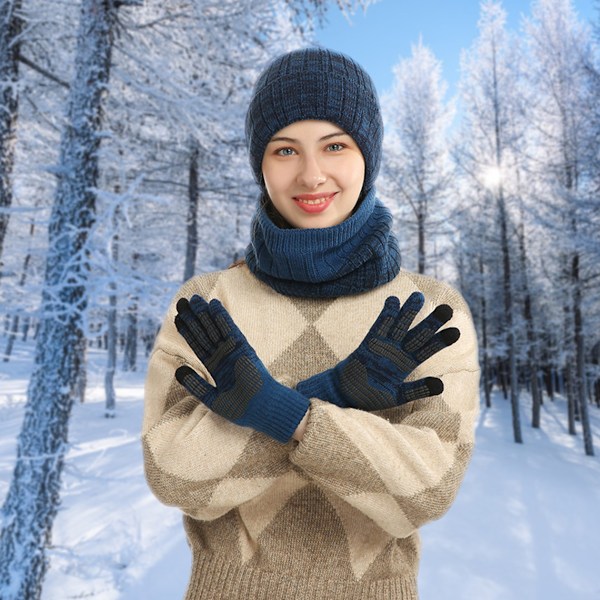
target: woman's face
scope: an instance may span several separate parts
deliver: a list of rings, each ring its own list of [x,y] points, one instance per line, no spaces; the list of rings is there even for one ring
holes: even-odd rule
[[[323,228],[339,224],[349,217],[357,203],[364,182],[365,163],[361,152],[354,140],[338,126],[327,121],[306,120],[296,122],[278,131],[271,139],[266,148],[262,164],[262,171],[267,192],[275,208],[290,225],[296,228]]]

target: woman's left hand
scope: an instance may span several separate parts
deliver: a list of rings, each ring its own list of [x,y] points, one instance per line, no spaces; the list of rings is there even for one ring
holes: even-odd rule
[[[379,316],[358,348],[334,368],[300,382],[295,388],[306,396],[328,401],[342,407],[351,407],[369,411],[386,409],[416,400],[442,393],[444,385],[439,378],[429,377],[409,382],[405,379],[415,368],[434,354],[456,342],[460,336],[458,328],[449,328],[438,331],[453,315],[452,309],[447,305],[440,305],[414,328],[408,329],[425,302],[422,293],[414,292],[401,307],[398,297],[389,296]]]

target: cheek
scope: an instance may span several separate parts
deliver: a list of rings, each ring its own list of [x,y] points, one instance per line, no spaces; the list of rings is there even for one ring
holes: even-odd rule
[[[262,170],[263,178],[267,191],[271,191],[275,192],[280,189],[284,188],[288,185],[289,175],[286,169],[279,165],[275,166],[266,161],[263,162]]]
[[[365,176],[365,165],[363,159],[353,161],[351,165],[348,166],[347,177],[348,185],[355,187],[362,188]]]

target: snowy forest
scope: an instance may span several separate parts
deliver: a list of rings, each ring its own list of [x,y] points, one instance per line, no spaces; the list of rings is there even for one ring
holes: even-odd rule
[[[243,257],[258,193],[247,162],[243,120],[254,80],[270,59],[284,51],[316,43],[315,29],[328,12],[366,10],[373,0],[83,0],[74,3],[51,0],[0,0],[0,333],[1,387],[30,365],[18,439],[11,438],[9,478],[0,482],[0,599],[41,598],[69,444],[69,424],[74,408],[89,401],[90,356],[102,367],[102,416],[117,423],[120,403],[114,380],[127,372],[142,381],[146,361],[169,301],[182,282],[195,274],[224,268]],[[593,424],[600,407],[600,14],[594,23],[580,20],[570,0],[534,0],[518,29],[509,29],[502,1],[482,1],[477,39],[465,41],[458,94],[449,98],[439,58],[420,40],[394,67],[394,86],[381,96],[385,120],[384,161],[376,189],[394,214],[404,268],[444,279],[459,289],[471,307],[480,342],[482,408],[503,397],[510,403],[510,438],[521,445],[524,427],[540,428],[543,405],[563,397],[565,429],[582,440],[580,453],[593,457],[598,443]]]

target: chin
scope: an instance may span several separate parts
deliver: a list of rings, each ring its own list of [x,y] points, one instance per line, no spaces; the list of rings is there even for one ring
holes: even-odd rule
[[[333,227],[342,223],[347,217],[343,218],[317,218],[310,220],[303,221],[302,223],[297,225],[298,228],[309,229],[322,229],[326,228]]]

